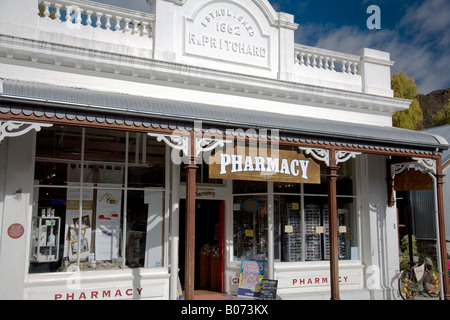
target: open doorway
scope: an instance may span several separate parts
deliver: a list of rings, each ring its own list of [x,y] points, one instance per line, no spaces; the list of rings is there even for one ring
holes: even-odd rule
[[[223,285],[224,269],[223,265],[224,249],[224,200],[196,200],[195,241],[195,275],[194,290],[205,290],[219,292],[223,292]],[[179,277],[184,290],[185,250],[185,233],[186,229],[185,220],[185,207],[186,203],[185,199],[180,199],[180,229],[179,252]]]

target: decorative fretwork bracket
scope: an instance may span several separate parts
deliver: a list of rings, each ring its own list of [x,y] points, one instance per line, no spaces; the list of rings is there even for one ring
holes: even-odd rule
[[[361,154],[361,152],[354,152],[346,151],[336,150],[336,164],[345,162],[352,158],[355,158],[356,156]]]
[[[311,148],[299,147],[299,149],[304,151],[306,155],[310,155],[317,160],[323,162],[328,166],[330,165],[329,150],[325,149]],[[362,153],[358,152],[352,152],[348,151],[336,150],[335,153],[336,164],[345,162],[352,158],[354,158]]]
[[[436,175],[437,169],[436,164],[436,160],[427,158],[423,158],[413,157],[412,159],[416,161],[424,170],[432,173],[435,175]]]
[[[149,136],[156,137],[157,141],[161,142],[162,141],[166,143],[170,147],[176,150],[182,151],[184,157],[190,156],[190,135],[171,135],[152,133],[148,133]],[[223,147],[225,143],[230,143],[234,141],[220,139],[204,137],[197,137],[196,140],[196,147],[195,156],[198,157],[203,152],[211,151],[212,150],[219,146]]]
[[[156,137],[157,141],[159,142],[164,141],[167,145],[176,150],[182,151],[182,152],[184,156],[189,156],[190,136],[186,135],[168,135],[164,134],[148,133],[149,136]]]
[[[207,152],[213,150],[218,146],[223,147],[226,143],[230,143],[234,142],[231,140],[227,140],[211,138],[203,137],[201,138],[196,138],[196,156],[198,156],[203,152]]]
[[[317,160],[320,161],[324,162],[328,167],[329,165],[329,150],[325,149],[307,148],[303,147],[299,147],[299,149],[304,151],[306,155],[310,155]]]
[[[17,137],[25,134],[32,130],[40,131],[44,127],[52,127],[54,124],[41,123],[37,123],[17,121],[12,120],[4,121],[0,120],[0,142],[2,141],[7,137]]]
[[[436,173],[436,160],[432,159],[426,158],[413,157],[411,162],[407,162],[394,164],[391,165],[391,177],[393,178],[397,175],[401,174],[403,171],[408,170],[411,168],[415,168],[416,170],[420,170],[424,171],[429,172],[435,175]]]

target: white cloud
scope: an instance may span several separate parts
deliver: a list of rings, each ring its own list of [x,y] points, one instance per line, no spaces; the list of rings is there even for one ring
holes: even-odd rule
[[[411,6],[394,29],[368,30],[363,30],[353,26],[345,26],[339,27],[329,26],[306,25],[296,34],[296,42],[303,43],[310,43],[314,46],[343,52],[354,53],[361,48],[366,47],[390,52],[391,59],[395,61],[393,72],[398,72],[405,70],[408,76],[414,78],[419,87],[419,93],[425,93],[450,87],[450,63],[448,54],[450,47],[450,2],[446,0],[428,0],[419,6]],[[387,13],[382,11],[382,15]]]

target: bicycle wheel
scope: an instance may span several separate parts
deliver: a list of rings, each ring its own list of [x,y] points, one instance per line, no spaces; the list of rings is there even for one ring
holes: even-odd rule
[[[423,281],[424,291],[431,297],[435,297],[439,296],[440,292],[440,277],[439,273],[435,270],[431,270],[426,274]]]
[[[402,272],[399,278],[399,293],[403,300],[413,300],[418,291],[414,290],[415,287],[416,289],[417,285],[417,284],[414,277],[411,273],[411,272],[407,270]]]

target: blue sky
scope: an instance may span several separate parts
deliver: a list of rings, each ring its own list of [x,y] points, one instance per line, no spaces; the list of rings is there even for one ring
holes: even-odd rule
[[[295,37],[296,43],[349,53],[354,53],[361,48],[366,47],[391,52],[391,58],[395,63],[392,71],[397,73],[404,70],[408,76],[415,79],[419,93],[425,94],[435,90],[450,88],[450,0],[296,0],[268,0],[275,10],[293,14],[296,22],[300,25]],[[141,11],[148,11],[148,6],[145,0],[94,0]],[[381,29],[367,29],[367,20],[372,15],[365,12],[370,5],[377,5],[380,9]]]

